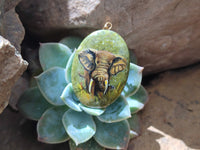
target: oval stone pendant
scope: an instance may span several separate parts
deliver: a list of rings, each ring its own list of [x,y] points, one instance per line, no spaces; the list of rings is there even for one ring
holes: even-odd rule
[[[126,83],[128,75],[129,69],[129,52],[126,44],[122,37],[114,31],[106,30],[99,30],[92,33],[85,38],[82,42],[79,47],[75,52],[74,60],[73,60],[71,76],[72,78],[72,83],[74,91],[77,97],[81,103],[89,107],[103,108],[106,107],[115,101],[120,95]]]

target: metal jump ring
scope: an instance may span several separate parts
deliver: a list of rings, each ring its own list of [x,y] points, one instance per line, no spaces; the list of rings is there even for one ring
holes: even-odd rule
[[[112,23],[110,22],[106,22],[103,28],[103,29],[110,30],[111,30],[112,26]]]

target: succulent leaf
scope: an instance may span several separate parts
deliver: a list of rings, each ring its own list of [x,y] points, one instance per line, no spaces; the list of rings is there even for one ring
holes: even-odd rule
[[[83,39],[79,37],[73,36],[69,36],[71,37],[67,37],[61,40],[59,43],[61,43],[69,47],[72,51],[77,48],[78,48],[78,47],[82,41]]]
[[[105,148],[101,147],[93,138],[88,141],[84,143],[80,144],[77,146],[76,145],[73,141],[74,140],[69,140],[69,142],[70,150],[105,150]]]
[[[66,67],[65,78],[68,83],[71,83],[71,74],[72,64],[75,53],[76,52],[73,52],[68,61]]]
[[[41,92],[48,102],[52,104],[57,106],[62,105],[64,105],[64,103],[61,99],[60,96],[65,87],[66,87],[67,83],[64,76],[65,72],[65,69],[59,67],[55,67],[50,69],[46,71],[45,71],[41,74],[39,76],[35,77],[39,88]]]
[[[73,84],[69,83],[64,90],[61,96],[61,98],[66,105],[70,108],[76,111],[77,111],[81,112],[82,110],[79,105],[79,103],[77,97],[76,97],[74,92],[73,89],[72,85]]]
[[[139,88],[141,84],[142,79],[142,75],[143,67],[141,67],[132,63],[130,63],[129,73],[127,81],[125,86],[121,94],[122,95],[126,97],[127,97],[134,94],[135,93],[136,93]]]
[[[44,71],[53,67],[60,67],[65,68],[68,60],[70,56],[72,53],[70,49],[65,45],[61,43],[46,43],[41,45],[39,49],[39,58],[41,66]]]
[[[89,140],[95,134],[96,130],[96,126],[91,116],[83,112],[78,112],[70,109],[64,114],[62,120],[66,131],[71,138],[76,144],[77,145],[81,143],[83,143]]]
[[[84,105],[80,103],[79,105],[82,109],[83,110],[88,114],[95,116],[100,116],[103,112],[104,114],[105,109],[103,108],[93,108],[85,106]]]
[[[104,123],[100,121],[97,119],[95,119],[96,126],[97,128],[96,133],[94,136],[95,140],[102,146],[106,148],[115,149],[126,149],[128,145],[129,139],[130,128],[127,120],[123,120],[123,121],[110,124],[111,123]]]
[[[53,105],[49,104],[42,95],[40,91],[36,86],[25,91],[21,97],[19,98],[18,107],[21,113],[28,118],[32,120],[39,120],[42,115],[48,108],[53,107]]]
[[[126,99],[128,103],[132,114],[137,112],[142,109],[143,109],[144,105],[147,103],[148,99],[148,94],[144,87],[141,85],[139,89],[136,93],[131,96],[127,97]]]
[[[60,143],[67,141],[69,138],[69,137],[66,132],[62,122],[62,117],[64,113],[68,110],[68,107],[66,106],[60,106],[58,107],[54,107],[47,110],[45,112],[42,116],[38,122],[37,126],[38,140],[42,142],[51,144]]]
[[[129,125],[131,130],[130,131],[130,139],[137,137],[140,133],[140,125],[139,116],[137,114],[133,114],[131,118],[128,119]]]
[[[102,115],[98,116],[98,119],[103,122],[109,123],[118,122],[126,119],[130,117],[131,117],[131,113],[129,107],[129,106],[126,100],[123,96],[120,96],[114,103],[107,107],[105,111]]]

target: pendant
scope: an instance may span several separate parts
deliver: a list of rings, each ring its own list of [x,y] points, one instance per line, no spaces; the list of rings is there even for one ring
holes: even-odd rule
[[[129,52],[127,46],[125,42],[121,36],[115,32],[110,30],[103,29],[95,31],[87,36],[82,42],[78,48],[75,52],[74,60],[73,60],[71,76],[72,78],[72,83],[74,91],[77,97],[81,103],[89,107],[102,108],[106,107],[112,103],[118,98],[122,91],[126,83],[128,77],[129,67]]]

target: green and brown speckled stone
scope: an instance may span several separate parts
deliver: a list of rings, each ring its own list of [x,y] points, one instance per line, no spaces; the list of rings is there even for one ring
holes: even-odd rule
[[[127,46],[125,42],[121,36],[115,32],[108,30],[99,30],[92,33],[85,38],[82,42],[77,50],[76,50],[72,66],[72,70],[71,75],[73,88],[76,95],[82,104],[91,107],[102,108],[106,107],[112,103],[118,98],[122,91],[126,83],[128,75],[129,69],[129,62],[130,64],[129,56],[129,52]]]

